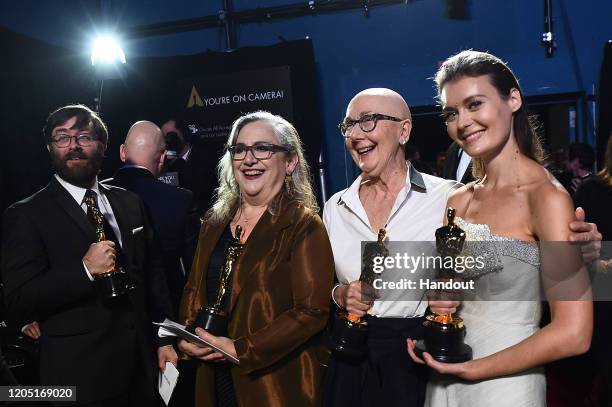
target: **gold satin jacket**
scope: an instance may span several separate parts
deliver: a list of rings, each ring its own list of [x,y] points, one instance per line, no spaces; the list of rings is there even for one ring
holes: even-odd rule
[[[323,224],[318,215],[282,196],[274,216],[266,210],[251,233],[233,271],[228,332],[233,340],[241,366],[232,368],[232,377],[237,400],[241,407],[317,406],[321,404],[323,376],[328,353],[321,342],[322,333],[328,320],[334,265],[330,243]],[[227,222],[219,225],[203,224],[200,232],[198,246],[189,278],[184,290],[180,312],[181,324],[191,324],[201,307],[206,305],[206,274],[209,258],[226,226]],[[212,407],[216,406],[212,367],[209,363],[200,363],[196,378],[196,407]]]

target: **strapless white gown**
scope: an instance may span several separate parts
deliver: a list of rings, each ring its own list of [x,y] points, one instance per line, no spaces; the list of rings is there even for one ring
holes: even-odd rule
[[[465,342],[472,347],[474,359],[485,357],[520,342],[538,330],[541,313],[541,304],[538,300],[540,287],[539,264],[539,250],[537,244],[493,235],[487,225],[466,223],[461,218],[457,218],[457,225],[466,231],[468,241],[499,242],[485,245],[489,252],[485,257],[485,269],[472,277],[476,280],[475,289],[463,303],[459,316],[464,320],[466,328]],[[466,382],[452,376],[446,377],[438,374],[432,370],[428,384],[425,407],[539,407],[546,406],[546,384],[543,368],[535,368],[514,375],[474,382]],[[469,301],[484,297],[489,301]],[[530,301],[524,298],[535,299]]]

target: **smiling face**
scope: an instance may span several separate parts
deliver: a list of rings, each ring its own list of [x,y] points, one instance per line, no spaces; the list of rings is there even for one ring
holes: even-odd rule
[[[396,117],[403,120],[398,122],[390,120],[378,120],[375,129],[370,132],[363,132],[356,123],[351,130],[350,137],[345,139],[346,146],[354,161],[369,178],[378,177],[394,161],[403,163],[405,159],[403,146],[409,138],[411,127],[408,107],[400,96],[394,92],[371,92],[365,91],[360,93],[352,99],[347,108],[346,119],[357,120],[366,115],[376,113]]]
[[[489,80],[487,75],[475,77],[462,77],[444,85],[440,95],[445,119],[449,136],[464,150],[471,156],[475,158],[486,158],[499,152],[513,136],[513,115],[521,106],[522,101],[518,89],[511,89],[509,97],[503,98]]]
[[[99,141],[94,142],[88,146],[82,146],[76,143],[76,139],[72,138],[68,146],[62,148],[58,147],[52,142],[48,144],[48,148],[51,155],[52,163],[57,173],[61,178],[70,183],[79,187],[88,188],[92,186],[101,168],[106,145]],[[75,136],[83,134],[88,134],[94,136],[92,129],[79,129],[73,128],[78,118],[72,117],[64,123],[57,126],[52,130],[51,135],[52,138],[62,135]]]
[[[246,201],[252,204],[268,204],[279,192],[283,186],[286,174],[292,173],[297,163],[297,155],[289,155],[284,152],[275,152],[268,159],[260,160],[255,158],[252,151],[248,151],[243,160],[232,160],[234,175],[243,196]],[[264,121],[255,121],[247,124],[241,129],[233,145],[251,146],[265,144],[280,145],[271,125]]]

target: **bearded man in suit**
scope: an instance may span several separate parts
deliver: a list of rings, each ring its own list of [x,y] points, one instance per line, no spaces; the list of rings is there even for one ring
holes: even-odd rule
[[[5,286],[5,301],[9,322],[19,326],[34,320],[40,324],[40,381],[42,385],[76,386],[77,404],[91,406],[127,406],[137,404],[152,405],[155,395],[155,346],[160,360],[177,362],[174,350],[162,342],[151,340],[151,321],[173,316],[162,264],[142,202],[135,194],[115,187],[106,186],[97,182],[108,140],[107,128],[98,115],[82,104],[60,107],[50,115],[43,131],[56,173],[44,189],[6,209],[3,222],[2,275]],[[133,288],[118,297],[109,299],[99,296],[95,288],[100,276],[113,270],[118,266],[124,267]],[[95,216],[103,224],[106,240],[97,241]]]

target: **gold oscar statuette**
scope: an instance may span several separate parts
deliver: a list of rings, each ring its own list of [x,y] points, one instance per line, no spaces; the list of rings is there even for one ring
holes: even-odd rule
[[[123,296],[136,287],[125,270],[123,266],[116,266],[111,270],[104,273],[95,275],[93,284],[97,296],[102,300],[107,300]],[[103,215],[97,207],[98,206],[92,206],[92,216],[94,221],[95,233],[95,241],[98,242],[108,240],[104,230],[104,223]],[[116,247],[115,250],[121,250],[121,247]]]
[[[470,346],[464,343],[466,329],[462,319],[452,314],[440,315],[434,313],[427,315],[424,324],[424,339],[417,341],[415,351],[421,358],[424,351],[431,354],[433,358],[441,362],[450,363],[458,363],[467,361],[472,359],[472,350]],[[460,255],[463,249],[466,237],[465,232],[455,224],[455,209],[450,206],[447,210],[447,225],[437,229],[435,233],[437,250],[442,257],[456,257]],[[446,281],[457,278],[457,274],[453,268],[443,268],[438,271],[438,280]],[[451,298],[456,297],[458,293],[448,293]]]
[[[367,350],[367,341],[368,325],[366,319],[347,312],[341,312],[336,314],[333,328],[330,339],[330,346],[333,351],[352,357],[359,357],[364,355]],[[385,229],[381,228],[378,233],[378,237],[376,242],[370,242],[365,244],[362,258],[362,269],[359,281],[371,287],[376,275],[373,268],[374,257],[388,257],[388,250],[384,243],[387,233]]]
[[[188,328],[191,332],[195,332],[195,328],[199,327],[216,336],[227,336],[228,315],[224,305],[224,301],[227,295],[230,279],[235,265],[245,246],[241,243],[242,227],[237,225],[235,231],[236,236],[229,241],[225,251],[224,263],[220,272],[219,281],[215,302],[211,305],[201,308],[194,322]]]

